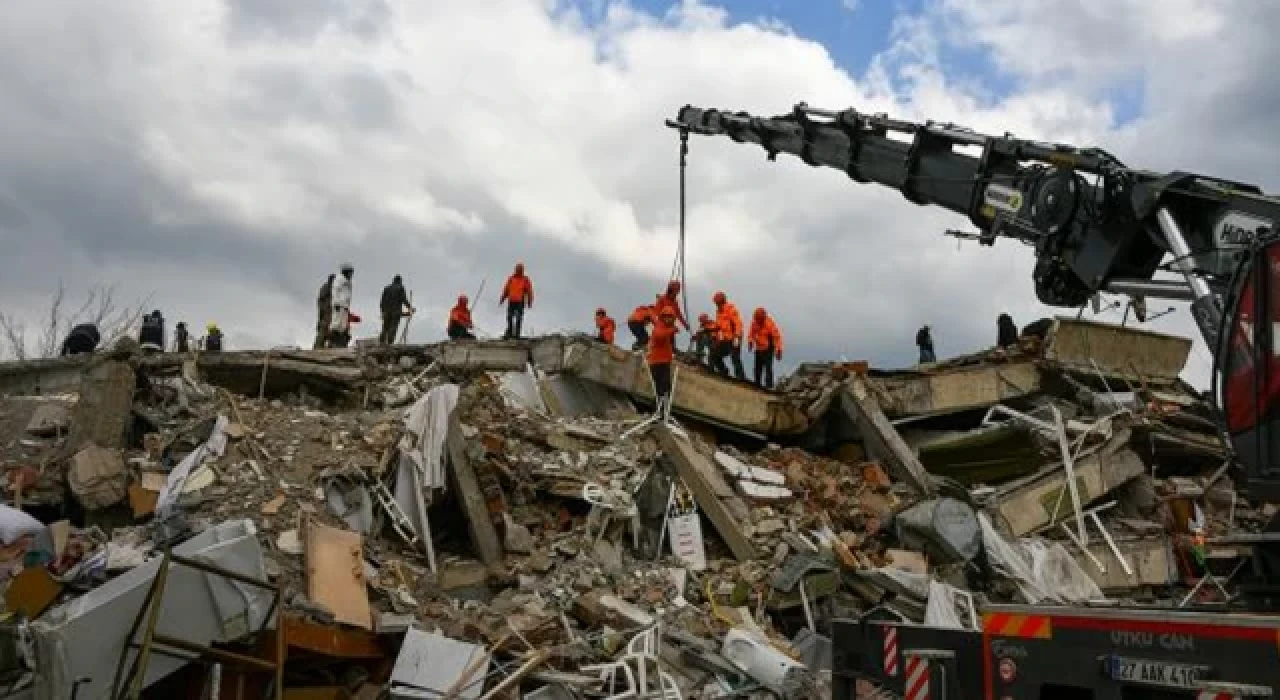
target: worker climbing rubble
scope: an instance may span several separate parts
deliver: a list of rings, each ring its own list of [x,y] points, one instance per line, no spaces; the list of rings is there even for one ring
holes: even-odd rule
[[[71,355],[93,353],[101,340],[100,332],[96,324],[90,323],[82,323],[73,327],[64,340],[60,354],[64,356]]]
[[[659,313],[648,343],[648,351],[646,359],[653,381],[658,414],[662,414],[671,397],[672,389],[672,365],[674,358],[675,336],[679,331],[676,325],[677,319],[675,310],[665,306]]]
[[[655,306],[655,311],[660,315],[664,309],[668,309],[672,311],[675,319],[686,331],[690,331],[690,327],[679,304],[679,295],[682,288],[680,281],[676,280],[671,280],[668,284],[667,288],[664,294],[658,296]]]
[[[773,370],[773,361],[782,359],[783,343],[781,332],[773,318],[761,307],[757,307],[753,313],[751,325],[748,334],[748,349],[754,352],[754,361],[753,372],[755,385],[772,390],[774,381]]]
[[[643,349],[648,343],[649,337],[648,326],[654,322],[655,305],[641,305],[636,307],[627,319],[627,325],[635,340],[632,345],[632,351]]]
[[[380,310],[382,318],[382,323],[379,341],[381,345],[389,345],[395,342],[401,319],[406,315],[414,313],[414,309],[410,303],[400,275],[395,275],[391,283],[384,288],[380,301]]]
[[[189,351],[190,334],[186,324],[183,320],[175,324],[174,343],[174,351],[178,353],[185,353]]]
[[[332,293],[334,280],[336,275],[330,274],[320,288],[317,295],[317,317],[316,334],[313,349],[321,349],[327,347],[331,321],[333,312],[332,305]]]
[[[458,297],[455,306],[450,310],[447,327],[447,335],[451,340],[466,339],[474,339],[472,315],[469,305],[469,298],[464,294]]]
[[[715,322],[716,326],[716,341],[711,354],[712,370],[723,376],[729,376],[729,370],[724,360],[732,358],[734,377],[740,380],[745,380],[745,371],[742,363],[741,350],[743,327],[741,317],[735,305],[728,301],[724,292],[718,290],[712,298],[717,310]]]
[[[607,310],[603,308],[598,308],[595,313],[596,339],[600,342],[610,345],[614,344],[616,333],[616,323],[612,318],[608,316]]]
[[[526,276],[523,263],[517,263],[512,274],[504,286],[500,299],[500,305],[505,302],[507,306],[507,325],[504,339],[513,339],[521,337],[523,319],[525,311],[532,308],[534,299],[533,285],[530,278]]]
[[[340,269],[340,273],[334,280],[332,288],[331,308],[332,312],[329,329],[328,347],[337,348],[346,348],[351,339],[351,324],[353,320],[351,315],[353,265],[345,262]]]

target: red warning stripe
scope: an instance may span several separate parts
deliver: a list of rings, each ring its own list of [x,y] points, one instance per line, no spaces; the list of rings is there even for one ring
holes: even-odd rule
[[[984,616],[983,630],[985,634],[1006,637],[1048,639],[1052,637],[1053,624],[1049,616],[1035,615],[1020,615],[1004,613],[989,613]]]

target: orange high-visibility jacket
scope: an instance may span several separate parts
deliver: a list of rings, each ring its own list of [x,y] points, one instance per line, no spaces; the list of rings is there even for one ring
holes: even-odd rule
[[[679,323],[686,328],[690,328],[684,316],[679,304],[677,296],[671,293],[666,293],[654,305],[655,312],[660,315],[663,310],[670,310],[674,315]]]
[[[451,310],[449,316],[449,324],[458,324],[468,329],[472,328],[472,316],[468,307],[463,305],[456,305]]]
[[[665,323],[659,319],[656,323],[649,339],[649,347],[646,360],[648,364],[669,364],[673,361],[674,355],[675,336],[678,330],[674,324]]]
[[[749,347],[760,351],[772,349],[774,353],[781,355],[783,347],[783,339],[780,330],[772,317],[766,315],[762,322],[754,317],[748,333]]]
[[[522,274],[520,275],[512,274],[508,279],[504,287],[500,302],[510,301],[516,303],[524,303],[529,306],[532,306],[534,298],[533,291],[533,286],[530,278]]]
[[[643,305],[635,308],[631,314],[627,319],[628,323],[637,322],[648,324],[652,322],[656,319],[654,308],[648,305]]]
[[[726,301],[717,311],[716,318],[717,333],[716,337],[718,341],[730,341],[739,340],[743,333],[743,324],[737,308],[730,302]]]
[[[613,344],[615,339],[616,329],[616,322],[611,318],[606,315],[604,316],[597,316],[595,320],[598,333],[598,339],[602,342],[608,344]]]

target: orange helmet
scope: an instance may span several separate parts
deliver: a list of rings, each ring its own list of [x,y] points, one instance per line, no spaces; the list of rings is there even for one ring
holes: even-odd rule
[[[678,293],[682,288],[681,284],[679,280],[671,280],[667,287],[667,293]]]
[[[464,294],[458,297],[458,305],[463,306],[467,306],[469,302],[468,296]]]
[[[725,303],[727,300],[725,293],[721,291],[717,291],[713,297],[713,302],[718,305]]]
[[[515,266],[514,270],[515,274],[522,275],[524,272],[524,265],[522,262],[518,262]]]
[[[766,316],[766,310],[762,307],[757,307],[754,311],[753,315],[757,319],[763,321]]]
[[[597,316],[601,316],[608,315],[606,311],[603,307],[596,309],[595,313]]]

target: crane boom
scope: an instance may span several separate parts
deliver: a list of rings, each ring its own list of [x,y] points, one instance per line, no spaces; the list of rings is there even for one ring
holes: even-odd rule
[[[794,155],[811,166],[836,168],[859,183],[874,183],[900,190],[911,203],[940,206],[965,216],[978,228],[980,241],[990,246],[999,236],[1017,239],[1036,248],[1035,291],[1040,301],[1050,306],[1077,307],[1099,291],[1191,299],[1199,329],[1214,349],[1222,315],[1222,293],[1252,243],[1270,236],[1280,212],[1280,200],[1264,196],[1256,186],[1180,172],[1164,174],[1129,168],[1104,150],[982,134],[950,123],[905,121],[851,110],[818,110],[801,103],[788,114],[768,118],[686,105],[668,126],[697,134],[726,136],[737,142],[759,144],[773,161],[779,152]],[[1153,280],[1167,254],[1184,281]]]

